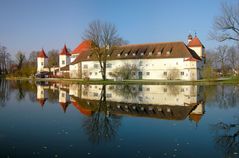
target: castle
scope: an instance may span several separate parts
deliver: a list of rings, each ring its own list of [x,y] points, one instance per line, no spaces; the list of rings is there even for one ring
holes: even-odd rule
[[[137,72],[133,72],[133,79],[144,79],[167,80],[173,79],[186,80],[197,80],[202,78],[202,69],[205,63],[206,56],[205,55],[205,48],[204,46],[196,35],[194,37],[190,34],[188,37],[188,41],[187,44],[181,41],[177,42],[150,43],[142,44],[133,44],[125,45],[118,47],[108,54],[107,53],[106,76],[107,79],[114,79],[110,74],[114,71],[115,68],[124,66],[126,64],[135,65],[137,68]],[[91,50],[91,46],[92,42],[90,40],[86,40],[81,43],[71,52],[68,51],[66,44],[59,54],[59,67],[47,68],[47,56],[43,49],[39,53],[37,57],[37,73],[45,72],[49,72],[56,76],[60,76],[65,74],[71,78],[77,78],[81,79],[86,77],[92,79],[102,79],[99,62],[92,54]]]

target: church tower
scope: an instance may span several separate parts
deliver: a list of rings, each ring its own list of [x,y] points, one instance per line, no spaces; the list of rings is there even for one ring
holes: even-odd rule
[[[64,45],[64,47],[60,53],[59,60],[59,64],[60,68],[65,66],[69,64],[70,62],[70,57],[71,55],[68,51],[66,45]]]
[[[43,49],[38,53],[37,60],[37,72],[43,72],[45,67],[47,66],[47,60],[48,58],[45,53],[44,49]]]

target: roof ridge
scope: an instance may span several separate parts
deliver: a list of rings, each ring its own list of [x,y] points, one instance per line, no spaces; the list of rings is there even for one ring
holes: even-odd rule
[[[135,46],[141,46],[150,45],[163,44],[169,44],[173,43],[171,44],[176,43],[185,43],[182,41],[174,41],[170,42],[154,42],[150,43],[149,41],[149,43],[135,44],[129,44],[120,46],[120,47],[124,47]]]

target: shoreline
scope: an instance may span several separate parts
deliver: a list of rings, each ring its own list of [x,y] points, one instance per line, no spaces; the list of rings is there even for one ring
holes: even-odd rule
[[[126,80],[120,81],[108,80],[102,81],[104,80],[93,80],[85,81],[81,79],[75,79],[57,78],[38,78],[20,77],[7,77],[3,79],[10,80],[19,80],[24,81],[29,80],[34,81],[38,81],[57,82],[71,83],[86,84],[151,84],[166,85],[170,84],[175,85],[207,85],[226,84],[239,84],[239,79],[237,78],[224,78],[213,80],[198,80],[194,81],[178,80]]]

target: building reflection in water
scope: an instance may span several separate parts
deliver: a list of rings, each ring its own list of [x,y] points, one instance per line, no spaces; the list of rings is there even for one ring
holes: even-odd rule
[[[58,101],[65,113],[70,104],[76,108],[81,113],[87,116],[91,116],[97,112],[104,112],[107,117],[113,115],[122,116],[124,115],[136,117],[145,117],[172,120],[183,120],[187,118],[198,123],[205,111],[203,96],[202,98],[202,90],[200,86],[192,85],[91,85],[69,84],[50,83],[52,84],[44,83],[46,84],[37,84],[37,99],[41,106],[43,106],[47,100],[49,90],[58,91],[59,95]]]

